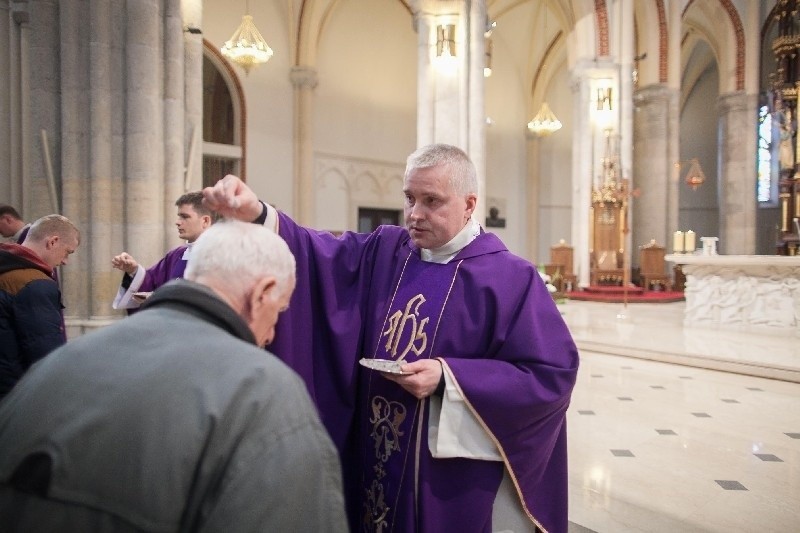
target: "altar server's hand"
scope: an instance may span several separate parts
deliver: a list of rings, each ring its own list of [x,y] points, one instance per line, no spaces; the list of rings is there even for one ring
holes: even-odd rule
[[[134,275],[138,267],[138,264],[136,260],[126,252],[124,252],[112,258],[112,267],[123,271],[132,276]]]
[[[442,365],[437,359],[422,359],[414,362],[403,364],[401,368],[404,374],[400,375],[395,374],[381,373],[384,377],[396,382],[406,390],[417,398],[422,399],[432,395],[436,389],[442,376]]]
[[[231,218],[249,222],[256,220],[262,213],[262,205],[255,193],[239,178],[230,174],[218,181],[213,187],[206,187],[203,191],[205,205],[225,218]]]

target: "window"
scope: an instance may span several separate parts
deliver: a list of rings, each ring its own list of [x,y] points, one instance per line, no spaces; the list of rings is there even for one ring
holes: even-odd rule
[[[204,39],[203,78],[203,133],[202,137],[203,163],[203,186],[210,186],[227,174],[234,174],[245,180],[245,110],[243,90],[234,71],[213,45]]]
[[[369,233],[381,225],[400,225],[401,219],[401,210],[366,208],[358,208],[358,232],[365,233]]]
[[[757,199],[760,205],[767,204],[773,205],[775,199],[772,175],[773,171],[772,156],[772,131],[773,125],[772,116],[767,105],[762,105],[759,109],[758,136],[757,169]]]

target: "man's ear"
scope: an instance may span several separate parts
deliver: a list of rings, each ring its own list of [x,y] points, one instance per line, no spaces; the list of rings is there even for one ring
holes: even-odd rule
[[[54,247],[58,242],[59,240],[59,236],[57,235],[53,235],[49,237],[48,237],[46,241],[46,249],[50,249]]]
[[[467,211],[468,217],[472,215],[477,205],[477,194],[471,193],[466,197],[466,201]]]
[[[212,220],[211,216],[207,215],[202,215],[201,219],[202,221],[202,225],[204,229],[210,227]]]
[[[260,310],[262,306],[266,304],[268,299],[272,299],[271,291],[275,289],[277,284],[275,277],[271,276],[267,276],[261,278],[256,282],[251,290],[249,298],[249,308],[254,311]]]

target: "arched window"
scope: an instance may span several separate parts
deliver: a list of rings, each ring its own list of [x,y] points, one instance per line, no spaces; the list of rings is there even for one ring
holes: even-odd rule
[[[246,114],[243,90],[237,76],[230,66],[223,58],[215,46],[204,39],[203,76],[203,186],[210,186],[227,174],[234,174],[246,180]]]

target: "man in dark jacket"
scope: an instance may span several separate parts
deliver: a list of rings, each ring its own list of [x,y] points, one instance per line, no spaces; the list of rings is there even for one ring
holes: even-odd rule
[[[0,399],[10,390],[32,364],[66,342],[60,290],[55,277],[55,267],[67,264],[69,256],[76,250],[80,242],[80,234],[76,227],[65,217],[55,214],[45,216],[34,222],[23,244],[0,244]]]
[[[0,531],[129,532],[342,532],[346,531],[340,466],[336,450],[322,425],[300,378],[277,358],[260,348],[272,341],[279,313],[287,307],[295,285],[295,261],[283,239],[262,226],[233,221],[214,225],[196,242],[183,279],[157,289],[138,314],[68,342],[32,368],[0,404]]]
[[[9,242],[20,244],[24,241],[31,224],[26,224],[18,212],[13,206],[7,205],[0,205],[0,235]]]

